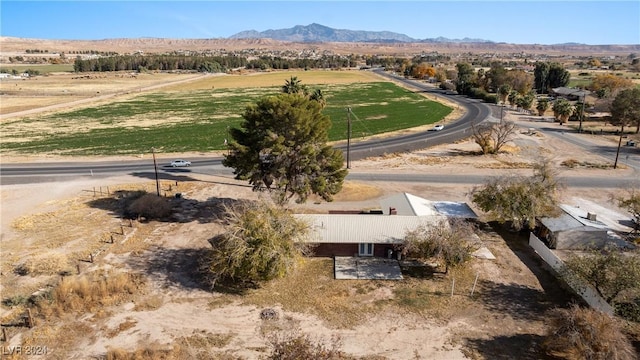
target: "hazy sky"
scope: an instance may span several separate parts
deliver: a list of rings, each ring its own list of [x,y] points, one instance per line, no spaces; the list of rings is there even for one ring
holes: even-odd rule
[[[316,23],[338,29],[398,32],[417,39],[441,37],[456,39],[468,37],[503,42],[526,44],[554,44],[572,42],[590,44],[640,44],[640,0],[614,1],[403,1],[12,1],[0,0],[0,32],[2,36],[48,39],[89,39],[154,37],[161,38],[225,38],[244,30],[263,31]]]

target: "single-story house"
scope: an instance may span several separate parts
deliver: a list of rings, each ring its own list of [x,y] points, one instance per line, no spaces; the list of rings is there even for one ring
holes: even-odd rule
[[[582,208],[562,204],[560,207],[562,211],[561,215],[554,217],[546,217],[538,219],[538,226],[535,232],[536,236],[545,242],[549,248],[560,250],[578,250],[601,249],[608,245],[612,245],[626,247],[626,242],[614,233],[605,223],[598,221],[596,213],[592,213]]]
[[[566,98],[566,99],[575,101],[584,99],[586,96],[590,95],[590,91],[580,89],[564,87],[559,87],[551,89],[552,93],[553,94],[560,97]]]
[[[476,214],[464,203],[430,201],[405,192],[381,200],[381,210],[364,212],[359,213],[355,211],[342,211],[326,214],[296,214],[298,218],[303,219],[311,225],[310,238],[309,242],[316,245],[315,256],[358,256],[397,257],[396,250],[404,241],[406,233],[422,225],[437,224],[451,217],[477,218]]]

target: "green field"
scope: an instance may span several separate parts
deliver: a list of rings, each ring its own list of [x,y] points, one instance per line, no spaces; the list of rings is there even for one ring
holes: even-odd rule
[[[2,125],[4,134],[11,134],[11,141],[3,141],[2,152],[61,154],[59,155],[98,155],[137,154],[149,152],[152,147],[166,153],[185,152],[201,152],[223,150],[228,127],[239,127],[242,114],[247,105],[254,103],[262,96],[279,94],[280,87],[241,88],[217,88],[208,90],[145,93],[130,99],[88,108],[28,118]],[[330,117],[333,125],[329,133],[330,141],[347,139],[347,107],[352,109],[352,137],[356,138],[435,123],[451,112],[450,108],[388,82],[374,82],[311,86],[323,90],[327,104],[324,113]]]
[[[14,65],[4,65],[0,66],[0,72],[6,73],[10,73],[14,70],[20,73],[24,72],[30,69],[33,70],[37,70],[41,74],[47,74],[53,72],[73,72],[74,70],[73,64],[18,64]]]

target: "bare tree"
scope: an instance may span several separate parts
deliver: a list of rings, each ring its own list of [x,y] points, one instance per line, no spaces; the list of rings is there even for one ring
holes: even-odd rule
[[[494,154],[499,152],[507,142],[511,140],[516,131],[516,126],[514,122],[502,121],[504,122],[489,124],[490,123],[481,124],[477,126],[472,125],[473,135],[475,141],[481,148],[483,154]]]
[[[633,217],[634,224],[634,228],[633,233],[637,233],[640,229],[640,187],[636,186],[627,189],[626,195],[620,195],[614,198],[618,201],[618,206],[625,209],[630,212]]]
[[[435,224],[428,224],[422,225],[415,229],[407,232],[402,250],[403,255],[420,259],[434,259],[443,263],[445,267],[445,273],[447,273],[449,268],[457,266],[467,261],[471,258],[471,254],[475,249],[475,245],[469,240],[474,231],[474,226],[470,223],[462,219],[455,219],[450,221],[443,220]]]

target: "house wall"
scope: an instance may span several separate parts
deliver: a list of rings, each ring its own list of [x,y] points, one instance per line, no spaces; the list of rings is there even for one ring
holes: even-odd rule
[[[346,256],[357,256],[359,248],[358,244],[350,243],[352,244],[328,243],[322,243],[317,245],[314,251],[314,256],[323,257]],[[387,257],[389,249],[393,250],[394,259],[396,255],[393,244],[374,244],[374,257]]]
[[[314,256],[323,257],[346,256],[355,256],[358,252],[358,244],[349,244],[327,243],[318,244],[314,251]],[[375,252],[375,245],[374,250]]]
[[[607,244],[607,232],[603,230],[599,231],[569,230],[555,233],[553,237],[553,247],[558,250],[567,249],[579,250],[592,249],[601,249]]]

